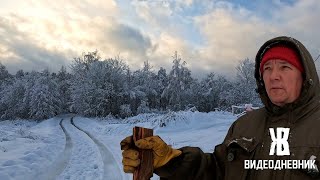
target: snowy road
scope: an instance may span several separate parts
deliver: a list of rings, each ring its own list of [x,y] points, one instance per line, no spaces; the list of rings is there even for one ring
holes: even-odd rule
[[[103,179],[110,179],[117,180],[121,180],[121,176],[118,176],[123,173],[120,170],[117,165],[117,163],[111,152],[107,149],[107,147],[98,140],[92,135],[88,132],[82,129],[75,125],[72,117],[71,122],[72,126],[73,125],[79,130],[83,132],[89,137],[90,137],[95,144],[99,149],[100,154],[102,158],[104,169],[103,175]]]
[[[72,180],[79,179],[79,177],[90,177],[90,179],[102,179],[103,169],[103,163],[101,160],[101,156],[98,149],[97,145],[93,142],[91,138],[71,124],[71,118],[66,118],[62,120],[62,126],[66,131],[66,137],[68,137],[68,133],[70,136],[70,142],[67,138],[66,144],[68,146],[72,145],[71,154],[69,158],[68,155],[70,154],[65,154],[66,160],[69,159],[68,163],[62,173],[58,175],[56,179],[70,179]]]
[[[8,180],[13,179],[23,180],[27,179],[56,180],[83,180],[102,180],[106,179],[111,180],[123,180],[123,173],[119,167],[119,163],[114,157],[108,148],[93,135],[75,124],[73,120],[73,115],[62,115],[36,125],[36,128],[24,129],[22,133],[21,127],[16,127],[16,124],[8,122],[9,126],[1,126],[6,129],[0,129],[0,133],[7,134],[11,131],[15,131],[13,128],[19,129],[19,133],[26,137],[13,137],[13,135],[0,138],[0,148],[4,150],[0,152],[0,179]],[[33,134],[34,131],[41,132],[38,134]],[[21,150],[15,152],[16,149]],[[8,141],[9,137],[11,141]]]
[[[59,124],[63,131],[66,139],[65,144],[64,151],[60,153],[52,164],[44,170],[44,172],[37,176],[36,179],[60,180],[65,179],[75,180],[78,179],[106,179],[104,171],[104,163],[101,159],[101,155],[99,149],[94,141],[87,134],[75,127],[72,121],[72,117],[64,117],[61,119]]]
[[[57,159],[56,159],[52,165],[47,168],[45,172],[41,173],[37,178],[38,179],[45,179],[52,180],[56,179],[56,177],[62,173],[67,166],[69,162],[71,155],[73,147],[73,145],[70,134],[62,124],[62,123],[64,119],[61,119],[59,124],[63,131],[64,132],[66,141],[64,151],[58,155]]]
[[[122,158],[119,142],[125,137],[132,134],[132,130],[134,126],[141,126],[154,129],[154,134],[160,135],[164,141],[176,148],[184,146],[194,146],[199,147],[206,152],[212,152],[215,145],[222,141],[230,125],[236,118],[229,113],[219,112],[214,113],[186,112],[178,112],[180,113],[157,114],[144,114],[123,120],[115,119],[97,119],[80,117],[72,114],[58,116],[41,122],[21,120],[13,121],[0,121],[0,180],[32,180],[36,179],[47,180],[131,180],[133,174],[125,174],[122,170],[122,166],[121,162]],[[159,123],[169,119],[171,120],[166,127],[160,127]],[[154,174],[151,180],[159,180],[159,177]]]
[[[66,138],[66,142],[64,151],[59,155],[57,160],[52,165],[49,172],[43,177],[38,178],[41,179],[47,179],[51,180],[58,179],[69,179],[73,180],[80,179],[102,179],[121,180],[122,177],[118,175],[123,174],[118,167],[115,159],[110,151],[98,140],[92,135],[88,132],[82,129],[74,124],[73,117],[65,117],[60,122],[61,129],[62,128]]]

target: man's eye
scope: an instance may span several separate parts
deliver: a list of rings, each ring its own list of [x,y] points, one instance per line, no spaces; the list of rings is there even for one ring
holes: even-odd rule
[[[290,66],[284,65],[280,67],[283,69],[292,69]]]
[[[266,70],[270,70],[272,68],[268,67],[264,67],[264,72]]]

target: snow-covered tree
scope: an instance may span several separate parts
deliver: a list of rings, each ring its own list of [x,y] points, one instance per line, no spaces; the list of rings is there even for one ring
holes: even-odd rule
[[[124,104],[120,106],[120,117],[124,118],[132,116],[132,113],[131,108],[129,104]]]
[[[191,72],[186,66],[186,62],[181,62],[181,58],[178,55],[176,51],[173,57],[173,64],[171,72],[170,70],[168,86],[163,91],[161,96],[164,100],[162,101],[167,101],[170,108],[170,109],[175,110],[179,110],[183,109],[186,104],[185,94],[190,87],[192,83],[193,80],[191,76]]]
[[[236,81],[234,83],[233,93],[237,100],[235,102],[236,104],[240,104],[251,103],[256,104],[260,103],[260,100],[255,90],[256,88],[256,82],[254,76],[255,63],[247,58],[239,62],[238,66],[236,67],[237,73]]]
[[[144,101],[143,100],[137,110],[137,114],[146,113],[150,113],[150,109],[147,104],[148,103]]]
[[[118,59],[108,59],[101,61],[96,60],[94,61],[89,61],[85,63],[77,61],[82,58],[77,58],[73,64],[72,69],[74,76],[72,80],[71,88],[72,94],[72,104],[71,109],[75,112],[83,115],[90,116],[107,116],[110,112],[113,114],[119,114],[120,108],[125,94],[124,89],[124,85],[126,82],[127,65]],[[80,69],[81,73],[78,72]]]
[[[37,79],[39,79],[41,75],[41,73],[33,71],[31,72],[26,72],[24,76],[23,75],[25,91],[21,106],[22,109],[24,109],[24,117],[30,117],[30,102],[31,104],[33,90]]]
[[[114,96],[116,96],[114,89],[114,84],[111,83],[113,82],[108,81],[109,72],[108,70],[109,66],[108,61],[101,61],[93,63],[89,70],[86,79],[87,77],[87,82],[89,86],[88,101],[89,99],[91,100],[87,102],[91,105],[89,105],[90,108],[86,110],[85,114],[97,116],[105,116],[112,112],[112,104],[111,104],[113,95]]]
[[[9,73],[4,65],[0,62],[0,90],[6,86],[6,84],[10,82],[12,79],[12,75],[10,74]]]
[[[215,73],[211,72],[198,83],[196,81],[193,87],[193,94],[192,99],[193,97],[192,103],[193,101],[199,111],[210,112],[208,111],[213,111],[217,108],[223,108],[232,104],[228,104],[225,98],[227,98],[226,97],[222,95],[229,91],[232,87],[231,82],[227,80],[224,76],[217,76]]]
[[[133,73],[132,78],[133,82],[132,87],[133,85],[134,94],[138,94],[138,96],[130,96],[135,98],[136,99],[131,99],[132,104],[131,102],[133,112],[135,112],[141,103],[143,101],[147,102],[148,106],[152,108],[156,108],[159,104],[159,99],[157,99],[158,95],[159,95],[157,91],[158,86],[157,83],[156,74],[152,71],[152,67],[148,61],[145,61],[142,70],[138,70]],[[145,96],[140,96],[143,95]]]
[[[16,78],[19,79],[23,77],[24,77],[25,74],[23,70],[18,70],[15,75]]]
[[[162,67],[161,66],[157,74],[157,80],[159,91],[162,92],[168,84],[168,76],[165,69]]]
[[[20,70],[16,73],[16,75],[10,83],[6,83],[6,84],[0,93],[4,96],[0,96],[0,113],[3,119],[4,118],[9,119],[24,118],[22,119],[30,118],[29,113],[30,115],[30,104],[32,97],[31,97],[35,82],[40,76],[40,74],[34,71],[33,70],[30,74],[29,72],[24,73],[22,72],[24,71]]]
[[[0,93],[1,94],[0,99],[0,115],[1,119],[8,119],[25,118],[26,109],[24,108],[23,103],[24,96],[25,92],[25,85],[23,80],[22,79],[18,79],[14,81],[13,82],[13,83],[8,84],[4,87]]]
[[[37,119],[43,119],[55,116],[61,112],[61,105],[60,96],[56,82],[52,79],[48,70],[44,70],[41,74],[41,76],[36,80],[31,93],[30,110],[30,117]]]
[[[0,82],[1,82],[6,79],[11,77],[11,76],[4,65],[0,62]]]
[[[90,93],[94,87],[91,87],[91,83],[88,79],[87,77],[89,70],[93,63],[97,62],[100,60],[100,56],[99,56],[97,51],[93,52],[84,53],[81,57],[79,57],[73,59],[73,63],[71,64],[71,68],[73,76],[72,76],[70,88],[71,94],[71,98],[70,111],[81,114],[82,115],[88,115],[85,113],[87,113],[91,112],[90,105],[91,100],[87,98],[89,98]]]
[[[215,91],[218,92],[218,105],[217,107],[223,110],[228,110],[234,103],[233,104],[235,98],[237,98],[233,93],[233,87],[234,89],[232,82],[225,77],[220,75],[221,76],[218,76],[215,82],[216,86],[215,87]]]
[[[161,110],[165,110],[167,103],[165,98],[161,98],[162,93],[164,90],[168,85],[168,76],[165,69],[162,67],[161,66],[157,74],[156,79],[156,83],[157,87],[156,90],[158,94],[158,96],[157,98],[159,102],[159,107]]]
[[[71,95],[71,87],[70,89],[71,84],[70,79],[71,81],[71,75],[68,73],[67,72],[65,67],[63,65],[60,70],[56,76],[57,85],[58,91],[60,95],[61,107],[62,112],[68,112],[70,111]]]
[[[216,78],[214,73],[209,73],[200,83],[200,85],[199,90],[197,94],[197,108],[198,110],[207,112],[212,111],[218,106],[218,101],[219,101],[218,97],[219,93],[216,89],[217,84],[216,83]]]

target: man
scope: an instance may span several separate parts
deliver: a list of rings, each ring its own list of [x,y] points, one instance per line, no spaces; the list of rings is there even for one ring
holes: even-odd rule
[[[180,149],[174,149],[168,146],[157,136],[146,138],[135,142],[135,146],[142,149],[152,149],[154,154],[154,163],[155,173],[159,175],[162,179],[179,179],[183,180],[190,179],[202,180],[211,179],[225,179],[229,180],[242,179],[257,179],[261,180],[268,179],[306,179],[319,178],[319,172],[317,168],[313,169],[304,169],[300,170],[286,169],[279,170],[269,169],[260,170],[244,168],[244,160],[299,160],[320,159],[320,135],[319,131],[320,123],[320,103],[319,95],[320,90],[319,81],[314,62],[310,54],[304,46],[298,41],[289,37],[278,37],[268,41],[261,47],[256,56],[255,75],[258,88],[257,90],[265,107],[248,113],[240,118],[232,124],[222,144],[217,145],[213,153],[204,153],[199,148],[191,147],[184,147]],[[289,147],[289,154],[282,155],[272,154],[271,147],[273,142],[269,128],[276,129],[280,127],[285,128],[290,128],[290,133],[287,140]],[[123,163],[125,172],[133,172],[135,168],[139,165],[138,152],[132,149],[132,138],[128,137],[121,142],[123,153]],[[320,165],[317,160],[316,164]]]

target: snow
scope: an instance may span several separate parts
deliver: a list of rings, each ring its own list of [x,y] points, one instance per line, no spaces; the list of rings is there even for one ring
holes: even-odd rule
[[[133,127],[140,126],[153,129],[155,134],[160,136],[163,140],[175,148],[179,148],[185,146],[194,146],[199,147],[205,152],[212,152],[215,146],[223,141],[229,127],[236,117],[227,112],[215,112],[205,113],[186,111],[179,112],[170,112],[166,114],[143,114],[122,120],[111,118],[86,118],[78,116],[72,114],[62,115],[38,123],[34,121],[19,120],[15,121],[4,121],[0,122],[0,179],[8,180],[56,179],[68,179],[73,180],[80,179],[91,180],[89,179],[127,180],[132,179],[132,174],[126,174],[122,172],[120,141],[127,136],[131,135]],[[155,174],[152,179],[159,179]]]
[[[65,141],[63,133],[59,125],[60,119],[56,118],[52,118],[37,124],[31,122],[19,120],[20,121],[4,121],[0,122],[0,135],[1,133],[0,145],[1,149],[0,154],[0,179],[32,179],[46,172],[40,170],[43,170],[58,157],[59,153],[63,150]]]

